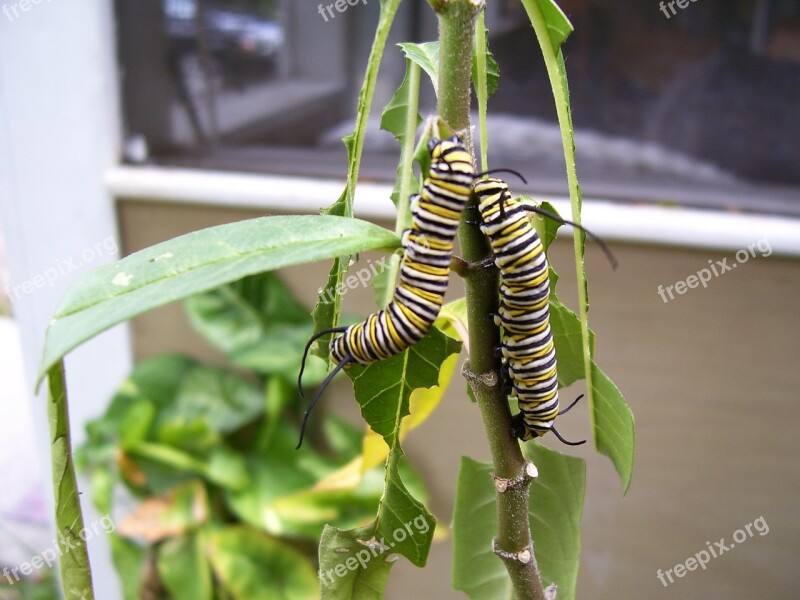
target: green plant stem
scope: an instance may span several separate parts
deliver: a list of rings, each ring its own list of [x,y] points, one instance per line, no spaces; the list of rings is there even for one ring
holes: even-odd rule
[[[438,113],[448,127],[460,136],[471,151],[472,143],[470,125],[471,77],[472,51],[476,17],[483,3],[476,0],[433,0],[432,4],[439,17],[440,55]]]
[[[488,130],[487,123],[488,101],[487,78],[487,60],[486,49],[487,45],[485,21],[485,9],[479,14],[476,32],[474,50],[477,69],[477,80],[475,84],[478,107],[479,123],[480,155],[480,170],[485,171],[489,170],[488,161]]]
[[[91,569],[86,544],[80,536],[84,533],[84,524],[80,502],[80,497],[72,454],[71,436],[68,412],[68,400],[63,361],[59,361],[48,372],[48,412],[51,441],[52,476],[54,492],[55,514],[55,523],[58,534],[59,548],[63,553],[59,560],[59,569],[64,600],[94,600]]]
[[[548,31],[548,25],[537,2],[529,0],[523,0],[523,4],[532,24],[540,46],[553,93],[562,140],[571,204],[572,220],[577,224],[581,224],[581,211],[582,197],[577,175],[572,117],[570,112],[567,82],[561,50],[554,46]],[[573,232],[573,242],[576,267],[580,317],[586,387],[586,397],[589,409],[592,433],[596,432],[594,404],[594,393],[592,361],[588,321],[588,288],[585,273],[584,257],[585,251],[585,237],[582,231],[576,227]]]
[[[431,3],[438,12],[440,29],[439,114],[451,128],[469,140],[469,124],[471,60],[476,17],[483,5],[470,0],[435,1]],[[531,560],[526,563],[504,559],[518,600],[544,600],[545,596],[532,548],[528,514],[529,485],[523,485],[497,494],[497,506],[499,526],[497,541],[500,548],[508,553],[518,553],[526,549],[531,549]],[[500,366],[494,350],[500,343],[499,330],[489,316],[498,309],[498,274],[496,269],[477,268],[468,271],[465,278],[470,348],[470,370],[476,374],[494,373],[497,381]],[[499,383],[493,386],[472,382],[473,387],[487,434],[496,478],[513,479],[524,471],[526,463],[518,443],[511,435],[511,416],[507,400]],[[486,239],[477,227],[462,222],[459,233],[462,255],[467,262],[478,262],[489,254]]]
[[[345,216],[353,216],[353,204],[362,156],[367,125],[382,57],[394,19],[401,0],[389,0],[381,3],[381,11],[379,23],[370,53],[365,79],[359,95],[358,110],[356,126],[353,136],[354,145],[348,172],[346,194]]]
[[[410,95],[405,118],[406,128],[403,147],[401,149],[401,158],[400,179],[398,187],[398,209],[395,232],[399,237],[411,224],[411,211],[409,199],[413,177],[413,162],[414,158],[416,129],[419,101],[419,96],[421,69],[417,63],[409,60],[409,81]],[[392,254],[390,261],[386,292],[383,301],[383,307],[387,306],[392,300],[394,292],[393,284],[397,277],[401,260],[399,256]]]

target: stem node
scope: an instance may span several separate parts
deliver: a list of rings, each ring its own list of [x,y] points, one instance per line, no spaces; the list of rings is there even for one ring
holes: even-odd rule
[[[493,388],[497,386],[500,380],[497,371],[494,370],[479,374],[472,371],[469,367],[469,361],[466,360],[462,368],[462,374],[472,387],[482,386],[489,388]]]
[[[504,551],[499,545],[497,539],[493,539],[493,552],[505,561],[512,561],[527,565],[532,561],[533,555],[533,551],[532,546],[527,546],[517,553]]]
[[[505,493],[506,491],[528,486],[534,478],[538,476],[538,470],[534,464],[530,461],[526,461],[525,465],[518,476],[512,479],[503,478],[493,474],[494,485],[498,493]]]

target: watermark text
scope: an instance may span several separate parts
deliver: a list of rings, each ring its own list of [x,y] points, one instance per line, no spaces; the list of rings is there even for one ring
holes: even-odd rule
[[[52,546],[14,568],[5,567],[2,571],[2,577],[12,586],[21,581],[22,577],[26,577],[45,567],[51,568],[58,557],[76,550],[93,537],[102,533],[109,534],[115,530],[115,525],[110,515],[107,515],[77,533],[70,531],[65,535],[59,531],[56,539],[52,540]]]
[[[709,267],[698,270],[696,274],[668,286],[658,285],[658,293],[664,303],[676,298],[673,292],[683,296],[689,289],[694,289],[700,286],[706,288],[711,280],[736,268],[739,264],[743,264],[758,255],[756,250],[760,251],[760,256],[767,257],[772,254],[772,249],[767,239],[762,239],[744,249],[737,251],[735,255],[735,262],[728,263],[729,257],[721,260],[708,260]]]
[[[335,582],[336,578],[344,577],[350,571],[355,571],[359,569],[366,569],[371,560],[391,550],[396,544],[402,542],[418,533],[424,535],[431,529],[424,515],[420,514],[412,521],[405,523],[403,527],[397,528],[392,534],[392,539],[388,541],[384,538],[361,542],[365,547],[357,551],[354,556],[350,556],[342,562],[324,572],[320,569],[319,576],[322,583],[326,588]]]
[[[355,6],[360,3],[366,5],[368,0],[337,0],[334,2],[326,5],[322,4],[318,4],[318,12],[323,18],[325,22],[329,21],[328,14],[331,20],[335,18],[334,9],[339,13],[343,13],[347,10],[348,6]]]
[[[668,20],[673,16],[677,15],[677,11],[675,5],[682,10],[686,8],[690,5],[698,1],[699,0],[671,0],[667,1],[661,1],[659,7]]]
[[[84,249],[79,256],[56,260],[51,267],[46,268],[42,272],[27,280],[14,285],[5,285],[3,291],[12,303],[27,295],[31,294],[42,287],[51,286],[60,278],[104,256],[112,256],[118,252],[117,242],[113,237],[109,237],[104,240]]]
[[[697,570],[698,566],[704,571],[712,558],[717,558],[734,548],[737,544],[741,544],[755,535],[754,530],[761,536],[769,534],[769,526],[764,517],[760,516],[752,522],[737,530],[732,535],[733,541],[726,543],[726,538],[722,538],[713,544],[709,541],[705,542],[707,549],[701,550],[684,561],[665,571],[657,570],[657,577],[664,587],[675,582],[673,575],[678,578],[684,577],[688,572]]]

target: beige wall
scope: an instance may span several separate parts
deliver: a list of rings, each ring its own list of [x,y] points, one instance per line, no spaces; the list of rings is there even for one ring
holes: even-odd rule
[[[679,598],[683,600],[777,598],[798,597],[800,546],[800,442],[794,430],[799,421],[798,392],[800,388],[800,321],[797,317],[800,276],[799,262],[776,258],[754,259],[710,282],[708,289],[695,289],[665,304],[656,289],[685,279],[712,260],[732,254],[614,244],[621,267],[613,273],[596,247],[589,249],[591,324],[597,334],[597,360],[626,395],[637,420],[637,466],[629,495],[622,497],[618,478],[608,460],[589,448],[559,449],[588,459],[588,489],[583,523],[584,539],[578,598],[601,600]],[[463,396],[463,383],[456,383],[435,415],[406,442],[408,454],[425,476],[434,496],[433,511],[446,522],[451,518],[459,456],[488,457],[477,409]],[[123,202],[120,211],[126,253],[192,230],[256,215],[252,212],[130,202]],[[179,304],[139,317],[133,326],[137,360],[164,351],[182,351],[201,358],[220,359],[190,330]],[[451,554],[448,541],[435,546],[426,570],[401,563],[392,574],[389,598],[462,598],[450,588]],[[762,516],[770,526],[767,536],[755,536],[709,563],[706,571],[691,572],[665,589],[657,578],[656,571],[669,569],[723,537],[730,541],[734,531]],[[298,297],[310,305],[330,266],[323,263],[282,272]],[[557,241],[550,254],[560,274],[559,297],[574,308],[575,288],[570,245]],[[328,409],[359,418],[344,380],[325,399]],[[561,431],[573,440],[589,435],[584,409],[565,416]],[[373,309],[371,290],[348,293],[345,302],[347,311],[362,315]],[[565,394],[570,397],[583,391],[576,386]],[[451,292],[457,294],[461,284],[454,281]]]

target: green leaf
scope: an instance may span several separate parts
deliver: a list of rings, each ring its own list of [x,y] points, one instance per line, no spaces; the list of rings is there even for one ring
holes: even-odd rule
[[[558,370],[558,376],[559,388],[565,388],[577,381],[585,378],[585,373],[583,369],[583,348],[580,321],[576,314],[562,303],[555,294],[555,290],[551,288],[550,311],[550,322],[554,340]],[[590,335],[593,339],[594,334],[591,330]]]
[[[586,467],[584,460],[553,451],[535,442],[523,445],[523,454],[537,466],[540,475],[532,483],[530,491],[529,516],[536,556],[545,586],[555,583],[558,587],[558,600],[574,600],[580,561],[581,537],[581,523],[585,495]]]
[[[399,442],[400,426],[403,418],[409,414],[409,399],[414,389],[433,387],[439,383],[439,372],[445,359],[460,350],[461,344],[434,327],[420,342],[400,354],[369,365],[353,365],[346,370],[353,381],[356,398],[362,408],[362,415],[373,430],[384,438],[390,451],[387,461],[385,485],[376,523],[376,537],[386,539],[394,551],[404,555],[415,565],[424,567],[431,544],[436,521],[420,501],[411,494],[403,483],[399,470],[402,449]],[[416,534],[408,527],[419,522]],[[404,528],[411,534],[398,539]]]
[[[276,536],[288,536],[318,539],[326,522],[349,528],[363,523],[373,515],[381,495],[381,479],[374,474],[354,490],[347,490],[343,493],[315,489],[314,485],[338,467],[342,463],[316,454],[311,446],[304,447],[302,452],[296,452],[297,429],[285,427],[275,432],[267,453],[248,456],[248,471],[253,481],[248,487],[224,492],[229,508],[243,521]]]
[[[433,327],[429,333],[418,343],[401,353],[387,359],[367,365],[354,364],[346,369],[347,374],[353,381],[356,399],[361,406],[362,415],[373,430],[383,436],[390,448],[394,448],[397,443],[397,436],[402,418],[409,414],[409,399],[413,390],[419,388],[429,388],[438,384],[439,372],[442,362],[449,356],[460,351],[461,344]]]
[[[424,70],[430,78],[437,96],[438,96],[438,78],[439,56],[439,42],[427,42],[423,43],[404,43],[398,44],[408,59],[412,61]]]
[[[252,600],[262,598],[281,600],[313,600],[319,597],[319,590],[314,570],[309,560],[288,544],[244,527],[230,527],[208,535],[208,555],[215,573],[231,600]]]
[[[84,533],[84,523],[80,503],[80,498],[72,456],[71,437],[68,413],[67,390],[63,362],[59,360],[48,372],[48,413],[50,429],[52,476],[54,493],[55,523],[59,538],[65,540],[59,544],[60,558],[59,562],[62,590],[65,600],[94,600],[91,571],[87,549],[80,535]]]
[[[381,543],[407,558],[416,566],[422,567],[426,564],[436,525],[436,520],[423,504],[412,495],[403,482],[400,474],[401,454],[397,446],[388,457],[384,493],[378,513],[376,536]]]
[[[115,263],[98,268],[86,275],[69,289],[47,331],[40,378],[69,351],[108,328],[152,309],[226,284],[256,273],[372,249],[397,247],[398,241],[392,232],[361,220],[321,216],[273,216],[218,226],[188,234],[135,253]]]
[[[536,556],[544,584],[557,583],[559,600],[574,600],[580,553],[580,527],[585,489],[585,465],[584,460],[559,454],[533,442],[524,446],[525,455],[538,467],[539,476],[531,483],[529,517]],[[464,456],[460,467],[453,524],[454,563],[453,568],[453,585],[474,600],[498,600],[512,597],[512,589],[505,566],[492,550],[492,541],[497,532],[496,493],[491,477],[494,468],[489,462],[477,462]]]
[[[142,600],[142,582],[145,572],[145,561],[147,557],[147,551],[143,547],[112,532],[109,535],[113,562],[121,581],[124,600]]]
[[[407,118],[409,111],[416,113],[412,122],[414,130],[421,124],[422,118],[416,111],[416,106],[412,106],[414,97],[418,97],[418,82],[416,91],[411,83],[411,61],[407,58],[404,79],[387,106],[383,110],[380,126],[381,130],[389,131],[402,146],[407,138],[408,125]]]
[[[188,317],[194,329],[213,345],[229,355],[251,346],[260,340],[278,325],[305,325],[311,322],[307,308],[297,301],[288,286],[274,273],[268,272],[245,278],[212,291],[189,298],[185,304]]]
[[[452,527],[453,543],[453,569],[452,576],[454,589],[462,591],[474,600],[496,600],[513,598],[511,582],[502,561],[492,552],[492,541],[497,534],[498,526],[495,489],[492,481],[493,465],[488,462],[479,462],[467,457],[462,457],[459,471]],[[537,556],[543,552],[538,546],[534,548]]]
[[[422,120],[418,112],[419,100],[420,72],[418,66],[406,58],[406,72],[402,83],[382,114],[381,128],[392,133],[401,146],[401,159],[398,163],[395,186],[391,198],[398,210],[395,232],[399,233],[411,226],[412,217],[409,200],[411,189],[419,189],[420,185],[413,172],[414,138],[418,127]],[[392,266],[389,270],[391,274],[396,274],[399,257],[391,256]],[[378,301],[381,308],[389,302],[385,298]]]
[[[155,409],[152,403],[146,399],[141,402],[132,405],[122,420],[120,430],[121,435],[120,446],[123,449],[127,449],[145,440],[153,423],[155,416]]]
[[[554,0],[523,0],[523,4],[527,11],[530,4],[535,2],[541,12],[546,24],[547,36],[554,52],[559,52],[561,46],[574,30],[572,25],[564,13]]]
[[[541,239],[544,248],[547,253],[551,244],[557,236],[558,229],[563,225],[560,222],[542,215],[535,213],[531,213],[532,222],[536,229]],[[554,206],[547,202],[538,202],[529,196],[522,195],[517,199],[525,204],[541,208],[559,218],[560,215]],[[553,273],[551,270],[551,280]]]
[[[326,284],[320,291],[318,300],[312,312],[314,327],[313,332],[318,332],[338,326],[341,309],[342,283],[347,267],[347,261],[337,258],[333,263]],[[328,338],[324,337],[316,341],[316,346],[313,350],[313,354],[327,362],[329,361],[329,353]]]
[[[161,580],[173,600],[213,600],[214,596],[211,571],[210,566],[204,555],[202,546],[196,534],[169,539],[158,547],[157,568]]]
[[[433,387],[439,383],[439,372],[445,359],[460,350],[460,343],[434,328],[420,342],[398,355],[371,365],[353,365],[346,370],[354,383],[356,399],[362,405],[362,415],[374,431],[383,436],[390,450],[387,462],[383,495],[375,524],[374,536],[385,541],[392,550],[405,556],[415,565],[423,566],[427,559],[436,521],[420,501],[415,498],[402,481],[400,470],[401,448],[399,442],[400,423],[409,412],[409,399],[414,389]]]
[[[320,575],[322,600],[382,600],[392,564],[379,544],[369,542],[374,537],[374,524],[363,528],[347,531],[328,526],[324,529],[319,547]]]
[[[415,151],[414,145],[417,128],[421,121],[419,114],[420,67],[407,58],[406,63],[406,71],[403,82],[390,103],[385,109],[382,118],[381,127],[394,135],[401,147],[400,159],[396,171],[395,185],[391,197],[397,209],[395,232],[399,235],[412,226],[413,219],[410,200],[412,190],[420,190],[420,181],[414,176],[413,166]],[[377,277],[373,278],[373,288],[380,294],[377,298],[377,305],[381,308],[387,307],[393,297],[393,286],[399,272],[401,257],[396,252],[388,257],[388,266]]]
[[[619,390],[603,371],[592,361],[593,374],[592,379],[594,396],[593,417],[596,447],[598,451],[610,458],[621,478],[624,490],[627,494],[632,478],[635,453],[635,427],[633,414]]]
[[[208,468],[206,476],[210,481],[230,490],[240,490],[247,489],[251,482],[248,466],[244,457],[239,453],[221,445],[213,449],[209,458]]]
[[[396,275],[396,272],[391,268],[382,265],[371,280],[371,284],[374,292],[376,305],[382,309],[385,305],[385,300],[388,295],[393,292],[394,286],[394,281],[392,275]],[[397,260],[395,257],[389,257],[387,262]]]
[[[264,408],[262,393],[259,388],[235,374],[211,366],[197,365],[186,373],[181,386],[173,402],[163,410],[159,418],[159,427],[167,424],[178,426],[192,423],[199,420],[204,421],[212,430],[223,433],[231,433],[254,419],[263,412]]]
[[[186,376],[198,364],[193,359],[177,354],[164,354],[146,360],[138,364],[116,392],[103,416],[90,422],[87,426],[88,445],[100,446],[104,444],[116,445],[129,434],[124,431],[130,427],[141,428],[142,424],[132,424],[137,406],[144,403],[152,405],[158,413],[173,402]],[[150,418],[142,413],[143,423],[151,424]]]

